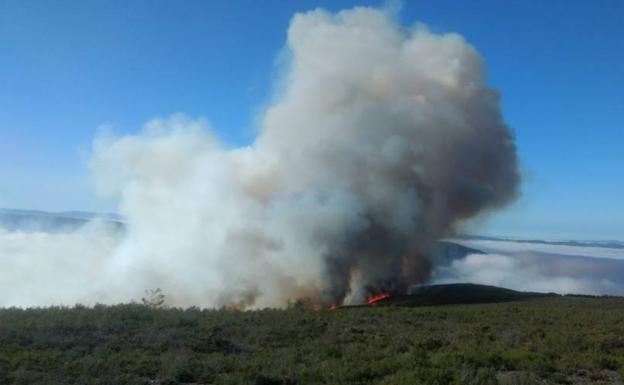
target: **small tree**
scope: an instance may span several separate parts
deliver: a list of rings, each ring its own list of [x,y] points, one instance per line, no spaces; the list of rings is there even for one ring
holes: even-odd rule
[[[159,308],[164,307],[165,301],[165,295],[160,288],[145,290],[145,295],[147,296],[141,298],[143,305],[144,305],[150,308]]]

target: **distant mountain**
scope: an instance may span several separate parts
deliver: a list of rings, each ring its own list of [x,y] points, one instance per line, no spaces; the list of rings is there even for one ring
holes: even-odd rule
[[[11,231],[38,231],[56,233],[69,232],[74,231],[83,226],[87,223],[96,219],[110,222],[119,227],[123,227],[123,223],[120,216],[116,214],[103,214],[77,211],[61,212],[49,212],[34,210],[30,210],[10,209],[0,208],[0,228]]]

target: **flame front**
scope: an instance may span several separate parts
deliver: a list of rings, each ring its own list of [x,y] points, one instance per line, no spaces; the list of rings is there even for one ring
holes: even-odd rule
[[[371,305],[382,300],[390,297],[390,294],[388,293],[380,293],[368,297],[367,300],[367,304]]]

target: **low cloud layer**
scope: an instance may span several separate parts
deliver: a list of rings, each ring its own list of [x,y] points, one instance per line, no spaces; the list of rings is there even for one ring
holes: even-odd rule
[[[567,241],[526,241],[502,240],[481,240],[459,239],[450,239],[452,242],[469,247],[476,248],[482,251],[490,253],[499,253],[509,255],[541,255],[574,256],[581,256],[601,258],[618,259],[624,260],[624,243],[615,241],[599,242]]]
[[[466,282],[480,283],[527,291],[550,292],[567,294],[624,295],[624,260],[620,259],[621,249],[617,248],[572,246],[568,245],[552,245],[537,243],[489,240],[489,241],[476,240],[464,241],[460,243],[477,249],[489,252],[491,254],[472,254],[454,261],[450,265],[437,267],[433,275],[433,281],[437,283]]]

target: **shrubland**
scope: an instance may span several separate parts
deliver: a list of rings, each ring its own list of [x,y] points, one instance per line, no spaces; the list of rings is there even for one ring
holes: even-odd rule
[[[11,308],[0,310],[0,384],[286,384],[539,384],[618,383],[620,374],[624,374],[624,298],[545,297],[504,303],[434,306],[368,306],[316,311],[300,304],[283,310],[269,309],[251,311],[167,308],[137,304],[82,306],[23,309]]]

